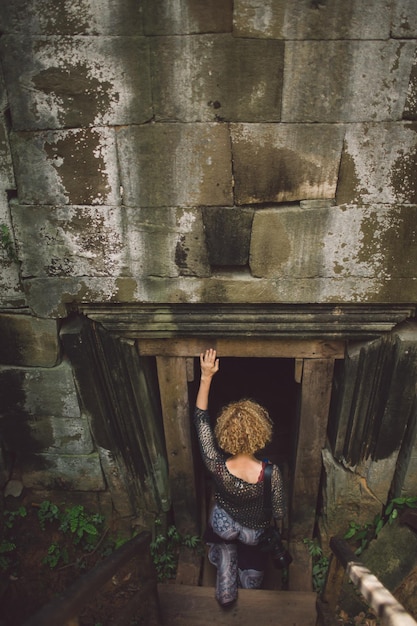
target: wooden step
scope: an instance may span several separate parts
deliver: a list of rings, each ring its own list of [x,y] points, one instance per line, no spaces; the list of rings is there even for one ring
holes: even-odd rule
[[[227,626],[231,625],[248,626],[258,625],[263,626],[315,626],[317,620],[316,605],[316,594],[311,592],[279,591],[239,589],[238,601],[228,609],[222,609],[214,598],[214,587],[206,587],[171,584],[159,584],[158,588],[162,618],[164,626]]]

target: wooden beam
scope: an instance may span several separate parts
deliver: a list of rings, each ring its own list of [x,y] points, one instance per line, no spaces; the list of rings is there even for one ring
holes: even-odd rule
[[[191,337],[187,338],[167,339],[138,339],[138,351],[143,356],[185,357],[196,357],[208,347],[215,348],[220,356],[267,358],[271,357],[278,358],[340,359],[344,358],[345,342],[341,341],[308,340],[294,339],[258,338],[202,338]]]
[[[157,367],[166,444],[169,472],[171,497],[176,527],[181,534],[198,534],[198,509],[195,482],[193,457],[192,452],[190,414],[188,395],[186,362],[184,358],[169,357],[157,357]]]
[[[293,484],[291,508],[291,542],[294,546],[305,538],[311,538],[313,534],[322,467],[321,451],[325,445],[329,407],[331,394],[334,359],[308,359],[304,361],[299,420],[299,432]],[[311,581],[309,568],[303,573],[304,562],[299,572],[296,561],[291,567],[294,571],[294,576],[290,576],[290,588],[300,590],[310,590]],[[292,586],[291,577],[296,583],[296,587]]]
[[[304,360],[302,359],[297,358],[296,360],[295,358],[295,365],[294,378],[295,382],[300,383],[301,383],[302,379],[303,368]]]

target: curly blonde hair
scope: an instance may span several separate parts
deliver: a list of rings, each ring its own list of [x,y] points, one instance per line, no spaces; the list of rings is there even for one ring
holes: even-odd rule
[[[255,401],[248,399],[243,399],[231,403],[224,407],[220,413],[214,430],[217,441],[220,447],[225,451],[234,455],[240,453],[253,454],[263,448],[271,440],[272,434],[272,423],[267,410]]]

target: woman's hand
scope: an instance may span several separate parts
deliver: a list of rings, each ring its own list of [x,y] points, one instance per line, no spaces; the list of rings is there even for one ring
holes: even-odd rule
[[[204,410],[207,410],[209,393],[212,379],[219,369],[219,360],[216,356],[216,350],[212,349],[209,349],[200,354],[201,375],[200,384],[197,396],[196,403],[197,408]]]
[[[216,350],[212,349],[208,349],[203,353],[200,354],[200,358],[201,374],[202,378],[212,378],[216,374],[219,369],[219,360],[216,356]]]

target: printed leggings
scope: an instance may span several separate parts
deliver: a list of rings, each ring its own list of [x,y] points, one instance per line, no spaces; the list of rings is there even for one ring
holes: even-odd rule
[[[210,513],[209,526],[205,536],[206,542],[209,546],[208,559],[217,568],[216,587],[215,595],[217,600],[222,606],[226,606],[236,600],[238,593],[238,587],[252,589],[260,588],[263,580],[265,563],[265,555],[261,553],[257,546],[262,530],[256,530],[245,527],[232,519],[230,515],[216,504]]]

